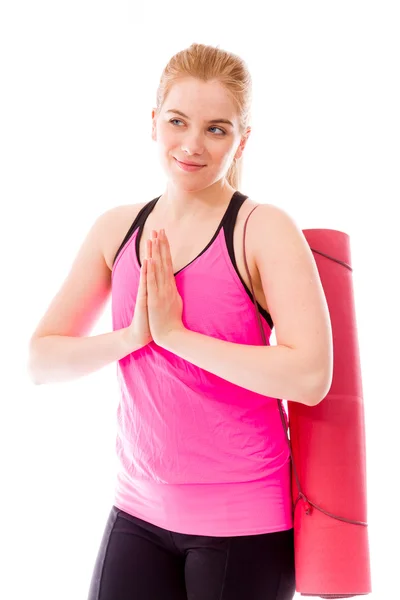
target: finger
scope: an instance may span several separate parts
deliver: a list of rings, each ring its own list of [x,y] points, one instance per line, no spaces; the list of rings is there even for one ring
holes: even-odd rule
[[[154,258],[147,260],[147,287],[149,299],[150,299],[154,298],[154,294],[156,294],[158,290],[157,285],[157,283],[155,275],[155,271]]]
[[[163,265],[166,278],[174,277],[172,259],[168,239],[165,233],[165,230],[162,230],[160,237],[161,246],[161,250],[163,261]]]
[[[151,267],[151,264],[153,264],[153,268],[152,275],[155,279],[157,285],[157,274],[155,270],[154,264],[155,254],[155,247],[154,243],[157,237],[153,237],[153,239],[148,239],[147,242],[147,274],[148,274]],[[149,279],[146,275],[146,280],[148,284],[149,280]],[[157,232],[152,231],[152,235]]]
[[[158,289],[165,284],[165,275],[163,261],[161,253],[160,243],[160,239],[158,237],[152,241],[153,250],[154,266],[155,277],[157,282]]]
[[[152,257],[152,244],[151,240],[146,240],[146,256],[143,261],[140,275],[141,275],[139,283],[139,287],[144,285],[146,289],[146,297],[148,294],[148,277],[149,265],[149,261]]]
[[[150,259],[151,257],[152,259],[152,242],[151,240],[147,240],[146,245],[146,258]]]
[[[145,258],[140,270],[140,275],[138,289],[136,304],[137,302],[141,308],[146,308],[148,299],[147,282],[147,262]]]

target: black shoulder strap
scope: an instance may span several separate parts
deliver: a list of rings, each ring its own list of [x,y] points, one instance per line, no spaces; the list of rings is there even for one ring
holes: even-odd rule
[[[140,210],[135,219],[124,238],[114,258],[113,263],[114,264],[119,254],[128,241],[136,230],[138,228],[142,226],[146,220],[148,216],[153,209],[155,204],[159,200],[160,196],[149,202]]]

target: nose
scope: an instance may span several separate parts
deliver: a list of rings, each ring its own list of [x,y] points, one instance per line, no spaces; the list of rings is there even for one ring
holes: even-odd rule
[[[202,133],[189,132],[185,137],[181,145],[182,152],[184,152],[187,156],[196,155],[202,155],[204,152],[204,142]]]

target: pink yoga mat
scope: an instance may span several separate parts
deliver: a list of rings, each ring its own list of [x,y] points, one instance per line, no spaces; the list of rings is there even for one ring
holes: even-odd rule
[[[296,589],[302,596],[315,596],[323,598],[348,598],[371,593],[370,557],[367,523],[366,449],[363,395],[353,289],[350,244],[349,236],[343,232],[329,229],[305,229],[303,233],[313,253],[327,301],[332,326],[334,359],[333,377],[330,391],[319,405],[312,407],[288,400],[288,407],[293,504]],[[247,263],[245,259],[247,273],[250,280],[255,308],[262,338],[266,341]],[[285,434],[287,430],[281,399],[276,399]],[[246,225],[251,211],[244,226],[243,251],[246,259],[245,244]]]
[[[332,325],[334,349],[334,373],[330,391],[321,403],[314,407],[288,401],[289,424],[292,453],[292,489],[294,508],[294,522],[296,589],[302,596],[316,596],[324,598],[344,598],[371,593],[370,563],[367,519],[366,458],[365,428],[362,385],[353,290],[349,235],[339,231],[325,229],[307,229],[303,231],[315,259],[328,304]]]

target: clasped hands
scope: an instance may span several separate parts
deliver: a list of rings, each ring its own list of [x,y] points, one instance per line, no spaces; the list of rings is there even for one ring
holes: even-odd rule
[[[183,302],[176,286],[169,243],[165,232],[162,228],[158,233],[153,230],[153,238],[147,241],[148,255],[142,265],[144,279],[147,289],[147,303],[149,327],[154,342],[162,346],[169,334],[177,330],[185,330],[182,320]]]

